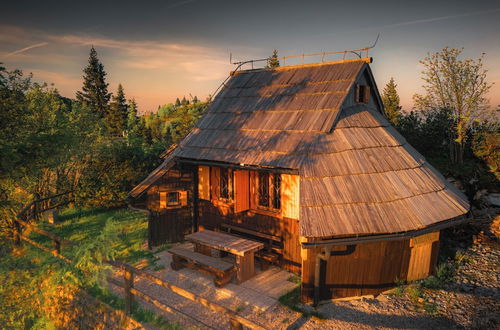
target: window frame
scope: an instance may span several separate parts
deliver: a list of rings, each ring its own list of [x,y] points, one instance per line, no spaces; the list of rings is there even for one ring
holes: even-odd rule
[[[180,191],[168,191],[167,190],[166,203],[167,208],[172,207],[176,207],[181,206],[181,195]],[[170,200],[170,196],[173,194],[177,195],[176,196],[176,202],[171,202]]]
[[[256,190],[255,203],[256,208],[259,210],[269,211],[273,213],[281,213],[282,209],[282,196],[281,185],[282,179],[280,173],[276,173],[264,171],[256,171],[255,180],[255,186]],[[266,205],[261,204],[261,182],[263,176],[267,176],[266,180],[267,180],[266,188],[268,196]],[[276,182],[279,182],[279,186],[276,190]],[[276,200],[279,204],[279,208],[276,208]]]
[[[219,200],[224,202],[230,204],[234,202],[234,173],[233,169],[226,167],[219,167],[219,180],[217,190],[218,188],[218,198]],[[227,173],[227,183],[226,181],[227,189],[227,198],[226,196],[222,196],[222,193],[223,173]]]

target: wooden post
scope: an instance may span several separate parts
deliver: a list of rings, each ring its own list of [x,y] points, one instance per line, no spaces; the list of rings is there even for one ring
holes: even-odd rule
[[[243,328],[242,324],[236,320],[234,319],[230,319],[230,329],[233,330],[242,330]]]
[[[134,275],[132,271],[128,269],[124,269],[124,278],[125,286],[124,284],[125,296],[125,311],[126,315],[131,315],[132,311],[133,300],[133,296],[130,290],[133,286],[134,279]]]
[[[60,241],[56,240],[53,240],[53,248],[52,252],[54,256],[56,256],[60,254],[61,252],[61,245]]]
[[[15,228],[14,237],[14,241],[16,246],[21,246],[21,241],[22,229],[20,224],[18,221],[14,220]]]

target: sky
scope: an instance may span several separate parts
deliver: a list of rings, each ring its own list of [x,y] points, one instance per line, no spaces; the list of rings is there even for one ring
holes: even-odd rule
[[[82,85],[83,68],[87,65],[90,47],[94,46],[105,69],[110,91],[115,92],[119,82],[123,85],[127,98],[135,98],[142,112],[154,111],[160,105],[172,102],[177,98],[196,96],[202,100],[213,93],[236,66],[230,63],[230,53],[234,61],[266,58],[276,49],[280,56],[362,48],[372,45],[380,33],[379,41],[369,54],[374,60],[371,66],[379,89],[382,90],[391,77],[395,78],[404,110],[412,110],[412,95],[422,92],[421,72],[423,68],[419,63],[427,54],[439,51],[446,46],[464,49],[463,58],[478,58],[484,53],[484,65],[488,72],[488,80],[494,84],[488,96],[492,107],[500,106],[500,0],[452,1],[363,1],[259,1],[220,0],[106,1],[17,1],[4,2],[0,14],[0,60],[7,69],[20,69],[27,73],[32,72],[35,81],[51,83],[65,96],[73,98]],[[310,58],[309,62],[320,62],[322,57]],[[324,60],[340,59],[331,55]]]

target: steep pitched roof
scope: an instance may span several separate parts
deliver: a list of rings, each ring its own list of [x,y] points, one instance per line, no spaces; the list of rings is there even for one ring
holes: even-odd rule
[[[176,158],[182,158],[298,170],[300,174],[300,236],[313,238],[349,236],[404,232],[418,229],[465,214],[469,207],[466,197],[443,178],[375,109],[363,105],[347,106],[346,97],[360,75],[366,72],[372,77],[366,60],[350,60],[346,61],[235,72],[225,87],[216,97],[196,127],[179,145],[174,153]],[[152,174],[135,193],[151,184],[156,176]],[[166,166],[166,162],[153,173],[161,173]]]

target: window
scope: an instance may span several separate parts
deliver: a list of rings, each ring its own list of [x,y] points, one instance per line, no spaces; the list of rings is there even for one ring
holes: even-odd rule
[[[181,208],[187,205],[187,200],[188,192],[184,190],[178,190],[176,191],[159,191],[159,208],[163,210],[164,209],[170,209]]]
[[[366,85],[356,85],[355,102],[360,103],[365,103],[365,104],[369,103],[370,99],[370,86]]]
[[[258,203],[260,206],[269,207],[269,173],[265,172],[259,172],[258,177],[258,193],[259,191],[258,196],[259,203]]]
[[[167,206],[179,206],[180,204],[180,193],[176,191],[172,192],[168,192],[167,197]]]
[[[281,175],[267,172],[258,172],[258,205],[265,208],[274,209],[278,210],[281,209]]]
[[[219,187],[219,198],[228,200],[232,200],[233,198],[232,175],[232,170],[227,168],[220,168]]]

